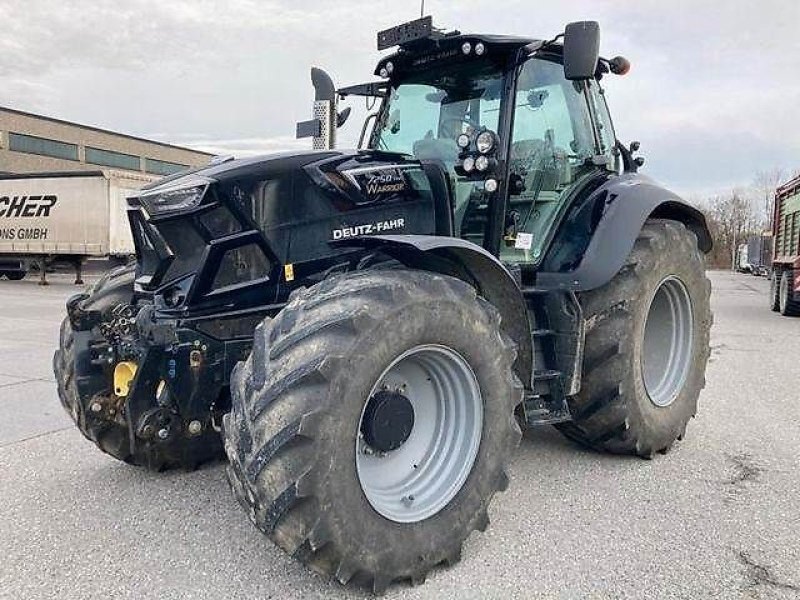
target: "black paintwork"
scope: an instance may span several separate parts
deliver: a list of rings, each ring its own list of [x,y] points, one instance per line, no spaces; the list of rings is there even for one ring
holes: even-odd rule
[[[697,236],[700,249],[704,252],[710,251],[712,243],[703,213],[685,203],[676,195],[661,187],[648,177],[637,173],[601,177],[586,188],[586,192],[571,204],[559,228],[555,232],[536,278],[536,287],[545,289],[583,291],[599,287],[607,282],[622,268],[645,221],[649,218],[669,218],[685,223]]]
[[[462,58],[461,46],[467,41],[474,47],[479,42],[485,44],[488,49],[486,57],[502,61],[515,54],[524,47],[537,48],[544,42],[531,38],[518,36],[485,34],[459,34],[446,36],[426,40],[411,47],[406,47],[380,60],[373,74],[378,75],[388,62],[393,62],[394,68],[392,79],[399,79],[410,72],[419,71],[453,60],[458,60]]]
[[[449,198],[442,198],[443,188],[431,168],[406,156],[374,151],[332,151],[276,155],[230,162],[180,175],[144,190],[149,194],[203,180],[212,180],[201,205],[191,212],[147,218],[133,197],[130,212],[139,259],[137,275],[138,291],[155,293],[157,306],[172,316],[191,316],[207,311],[216,312],[221,304],[242,308],[283,301],[296,286],[312,284],[333,268],[351,268],[363,252],[332,247],[330,242],[340,235],[343,240],[357,232],[378,233],[388,224],[395,233],[437,234],[437,213],[442,233],[448,233],[451,221],[441,208],[449,206]],[[226,254],[246,246],[258,247],[265,269],[256,280],[239,281],[229,286],[214,285]],[[183,301],[172,307],[161,301],[164,292],[179,286]],[[291,263],[295,279],[286,282],[283,266]]]

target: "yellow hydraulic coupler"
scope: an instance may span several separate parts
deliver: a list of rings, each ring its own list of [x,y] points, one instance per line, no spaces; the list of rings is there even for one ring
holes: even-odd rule
[[[136,363],[128,361],[123,361],[116,364],[114,371],[114,384],[115,396],[126,398],[130,390],[130,385],[136,373],[138,367]]]

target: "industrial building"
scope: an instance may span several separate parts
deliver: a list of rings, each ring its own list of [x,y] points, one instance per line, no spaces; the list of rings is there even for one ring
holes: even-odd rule
[[[20,111],[0,106],[0,173],[29,173],[75,171],[96,171],[100,169],[112,169],[116,171],[141,173],[153,176],[168,175],[191,166],[200,166],[208,163],[214,155],[195,150],[44,116]]]

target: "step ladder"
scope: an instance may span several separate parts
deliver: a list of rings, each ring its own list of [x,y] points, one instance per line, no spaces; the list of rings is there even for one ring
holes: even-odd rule
[[[536,368],[533,375],[533,389],[527,393],[523,403],[523,408],[526,424],[530,426],[561,423],[571,420],[571,416],[565,393],[564,374],[557,368],[555,353],[555,339],[557,332],[548,328],[534,329],[531,333],[533,343]]]

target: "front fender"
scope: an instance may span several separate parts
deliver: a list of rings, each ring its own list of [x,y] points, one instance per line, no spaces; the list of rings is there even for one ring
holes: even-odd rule
[[[681,198],[640,174],[625,174],[612,177],[569,211],[549,246],[536,281],[537,288],[584,291],[600,287],[612,279],[625,263],[647,218],[672,219],[683,223],[697,236],[699,248],[705,253],[709,253],[713,244],[703,213],[684,202]]]
[[[501,328],[517,345],[517,357],[514,367],[516,374],[526,386],[532,385],[533,355],[531,336],[531,326],[525,300],[514,278],[504,265],[482,247],[462,239],[442,236],[412,235],[383,235],[352,238],[338,245],[356,246],[380,251],[410,268],[437,272],[459,278],[476,288],[477,292],[494,306],[501,314]]]

